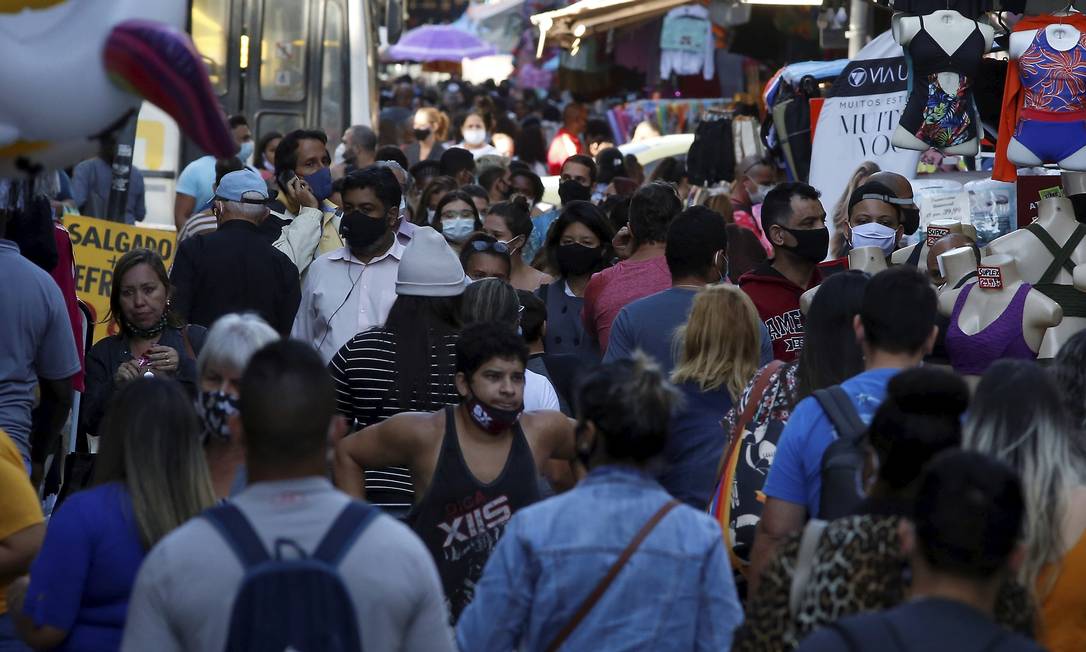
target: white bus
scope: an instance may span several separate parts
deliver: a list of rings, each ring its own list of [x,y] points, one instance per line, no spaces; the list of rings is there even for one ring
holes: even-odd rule
[[[208,70],[211,83],[226,114],[246,114],[255,139],[270,131],[284,132],[303,127],[318,127],[324,129],[333,148],[349,124],[376,124],[378,90],[376,77],[378,32],[377,24],[387,22],[391,41],[395,42],[401,10],[399,0],[191,0],[188,31]],[[173,228],[174,189],[177,176],[186,163],[204,154],[193,144],[182,137],[175,122],[158,108],[144,101],[139,114],[133,161],[145,176],[147,224]]]

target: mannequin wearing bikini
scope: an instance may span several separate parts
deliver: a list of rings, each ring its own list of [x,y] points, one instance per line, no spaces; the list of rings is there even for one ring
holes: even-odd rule
[[[1022,278],[1038,290],[1060,303],[1065,317],[1059,325],[1048,332],[1039,352],[1041,358],[1052,358],[1061,345],[1077,332],[1086,328],[1086,283],[1076,283],[1073,272],[1086,263],[1086,226],[1076,221],[1073,205],[1067,197],[1045,198],[1038,204],[1038,218],[1033,224],[996,239],[988,247],[990,253],[1010,256],[1015,260]],[[1062,249],[1074,238],[1081,238],[1075,245],[1066,264],[1053,269],[1054,255],[1035,233],[1039,228],[1051,238],[1055,246]]]
[[[922,84],[923,88],[916,93],[926,92],[929,79],[936,82],[947,99],[958,97],[962,80],[961,73],[942,69],[953,66],[975,75],[981,56],[990,50],[995,33],[994,27],[966,18],[955,10],[938,10],[926,16],[911,16],[899,13],[892,18],[892,30],[895,39],[912,58],[916,79],[909,80],[911,84]],[[920,127],[919,114],[913,115],[911,128],[905,127],[906,114],[915,100],[911,94],[902,119],[892,138],[894,147],[924,151],[934,146],[949,155],[975,155],[979,150],[979,122],[970,94],[967,111],[972,122],[972,138],[959,142],[942,143],[932,140],[921,140],[915,129]],[[927,33],[937,50],[920,62],[910,44],[921,33]],[[977,30],[984,42],[976,43],[972,36]],[[933,127],[935,134],[943,129],[944,125],[940,124]],[[972,84],[976,80],[968,79],[967,83]],[[953,65],[946,65],[947,60]]]
[[[871,246],[852,249],[848,253],[849,270],[858,270],[873,275],[887,268],[886,257],[879,247]],[[800,298],[800,306],[802,313],[806,314],[818,289],[818,285],[804,292]]]
[[[941,295],[947,292],[960,289],[959,284],[968,277],[975,278],[978,265],[976,255],[972,247],[957,247],[938,256],[938,264],[941,276],[945,279],[945,283],[937,288],[937,292]]]
[[[1081,124],[1086,118],[1083,114],[1086,102],[1073,91],[1074,79],[1068,86],[1069,94],[1061,94],[1060,85],[1046,83],[1051,77],[1049,59],[1061,53],[1069,53],[1077,47],[1082,53],[1086,53],[1086,42],[1081,31],[1072,25],[1056,22],[1044,28],[1011,32],[1008,50],[1011,59],[1018,60],[1026,54],[1028,58],[1018,65],[1025,91],[1020,128],[1010,140],[1007,151],[1007,159],[1019,167],[1036,166],[1045,163],[1057,163],[1064,169],[1086,171],[1086,141],[1081,136]],[[1068,16],[1069,12],[1058,12],[1055,16]],[[1083,75],[1082,71],[1072,71],[1071,75]]]
[[[1057,326],[1063,318],[1062,307],[1023,281],[1014,259],[1004,255],[985,257],[978,269],[978,280],[958,290],[947,291],[939,296],[939,312],[951,320],[946,339],[946,347],[954,369],[965,376],[979,376],[993,361],[1005,357],[1027,359],[1036,358],[1047,329]]]
[[[953,233],[964,234],[972,240],[976,240],[976,231],[972,225],[966,225],[955,220],[933,220],[926,228],[925,234],[917,244],[895,250],[891,256],[892,265],[911,263],[920,268],[927,261],[928,249],[942,237]]]

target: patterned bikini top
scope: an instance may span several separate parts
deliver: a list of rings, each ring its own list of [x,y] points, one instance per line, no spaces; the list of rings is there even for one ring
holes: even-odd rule
[[[1059,113],[1086,111],[1086,32],[1080,32],[1079,42],[1067,51],[1060,51],[1049,44],[1046,29],[1041,27],[1037,32],[1033,40],[1018,60],[1019,73],[1024,91],[1023,108]]]

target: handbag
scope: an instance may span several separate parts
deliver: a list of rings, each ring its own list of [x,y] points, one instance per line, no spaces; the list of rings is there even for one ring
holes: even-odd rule
[[[546,648],[547,652],[556,652],[580,624],[602,597],[622,569],[647,537],[671,510],[681,504],[675,500],[669,500],[644,524],[593,590],[586,598],[579,607],[572,618]]]
[[[709,511],[720,523],[726,549],[733,567],[743,574],[750,562],[736,553],[737,542],[736,529],[731,525],[733,511],[760,512],[756,506],[740,500],[734,494],[736,476],[744,443],[747,439],[747,427],[755,415],[771,380],[775,377],[784,365],[780,360],[774,360],[763,368],[755,380],[743,411],[735,423],[730,436],[730,441],[722,456],[717,475],[718,483]]]

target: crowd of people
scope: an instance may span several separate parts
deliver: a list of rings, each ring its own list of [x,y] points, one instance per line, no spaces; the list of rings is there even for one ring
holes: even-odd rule
[[[82,356],[58,282],[4,236],[16,212],[0,212],[0,441],[0,650],[396,649],[433,651],[623,649],[1067,651],[1086,636],[1086,452],[1086,333],[1070,339],[1050,369],[1023,360],[995,362],[971,392],[961,377],[929,362],[940,337],[936,292],[924,260],[873,273],[840,269],[850,247],[878,246],[889,258],[919,220],[907,178],[862,169],[831,214],[814,187],[784,180],[770,158],[741,161],[730,192],[696,203],[680,159],[662,162],[648,179],[616,149],[589,139],[592,119],[584,105],[567,103],[549,148],[535,107],[476,96],[451,132],[451,118],[400,83],[378,131],[359,124],[344,132],[340,148],[318,129],[253,135],[240,115],[230,120],[240,151],[237,159],[198,159],[180,176],[176,215],[180,245],[170,270],[155,251],[134,248],[116,260],[110,296],[110,332]],[[69,417],[93,458],[93,474],[44,515],[41,474]],[[559,204],[544,205],[542,174],[559,175]]]

